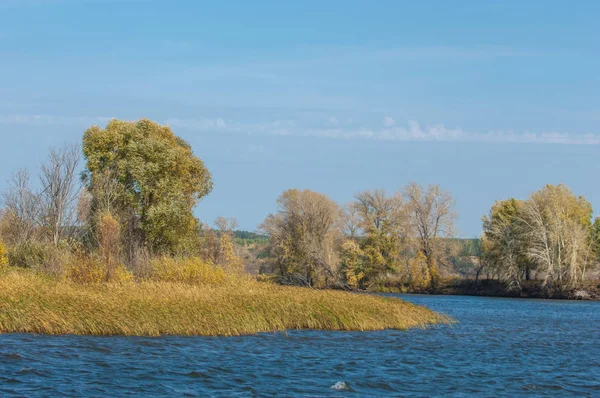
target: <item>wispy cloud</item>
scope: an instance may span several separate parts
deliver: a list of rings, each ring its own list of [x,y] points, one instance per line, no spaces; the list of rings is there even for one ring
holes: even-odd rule
[[[87,126],[97,124],[104,124],[111,120],[111,117],[93,116],[68,116],[60,115],[38,114],[34,115],[24,114],[14,114],[10,115],[0,115],[0,124],[7,125],[34,126]]]
[[[210,119],[191,119],[169,118],[163,122],[171,127],[177,127],[193,129],[198,130],[205,130],[226,129],[227,125],[222,118]]]
[[[379,130],[366,128],[356,129],[308,129],[297,133],[302,135],[341,139],[360,139],[386,141],[447,142],[510,143],[537,144],[586,145],[600,145],[600,134],[574,134],[555,132],[542,132],[538,133],[529,131],[520,132],[512,131],[500,131],[474,132],[466,131],[459,127],[455,128],[448,128],[443,125],[437,125],[425,127],[414,121],[410,121],[407,127],[395,126],[395,122],[386,118],[387,126]]]
[[[393,118],[385,117],[382,122],[383,128],[356,127],[340,123],[336,118],[331,118],[321,127],[308,126],[291,119],[278,120],[260,123],[251,123],[236,121],[231,121],[219,118],[168,118],[160,122],[176,129],[211,132],[225,132],[233,134],[311,137],[350,140],[364,140],[414,142],[460,142],[491,143],[547,144],[570,145],[600,145],[600,133],[574,134],[561,132],[503,131],[488,131],[484,132],[468,131],[459,127],[449,128],[442,124],[423,126],[415,121],[409,121],[407,126],[399,126]],[[0,125],[43,126],[70,126],[85,127],[94,124],[105,124],[112,118],[100,116],[17,115],[0,115]]]
[[[349,139],[364,140],[418,142],[464,142],[497,143],[548,144],[577,145],[600,145],[600,134],[574,134],[557,132],[503,131],[471,132],[458,127],[454,128],[449,128],[441,124],[430,126],[423,126],[415,121],[409,121],[407,126],[398,126],[395,120],[389,116],[383,119],[383,128],[377,129],[365,127],[361,128],[341,127],[330,119],[325,127],[305,127],[293,120],[280,120],[263,123],[226,122],[220,118],[218,123],[211,119],[187,119],[187,123],[179,123],[178,127],[200,130],[214,130],[217,125],[219,129],[240,133],[253,134],[263,134],[279,136],[299,136],[351,140]]]

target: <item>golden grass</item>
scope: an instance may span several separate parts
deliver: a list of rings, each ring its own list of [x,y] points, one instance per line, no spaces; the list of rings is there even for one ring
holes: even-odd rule
[[[344,330],[364,331],[369,330],[423,328],[433,325],[453,322],[450,318],[425,308],[398,299],[336,291],[313,290],[304,288],[286,287],[239,278],[229,277],[222,285],[196,285],[154,281],[117,284],[79,284],[66,280],[56,280],[33,273],[14,269],[0,275],[0,333],[23,333],[101,335],[135,335],[139,336],[184,335],[230,336],[298,329]]]

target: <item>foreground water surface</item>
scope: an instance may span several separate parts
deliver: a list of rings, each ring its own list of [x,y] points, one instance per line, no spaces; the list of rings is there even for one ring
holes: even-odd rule
[[[0,335],[0,396],[254,396],[512,396],[581,396],[600,397],[600,302],[586,302],[443,296],[404,295],[403,298],[455,317],[460,323],[452,327],[445,326],[427,330],[366,332],[360,333],[305,331],[230,338],[185,337],[145,338],[14,335]]]

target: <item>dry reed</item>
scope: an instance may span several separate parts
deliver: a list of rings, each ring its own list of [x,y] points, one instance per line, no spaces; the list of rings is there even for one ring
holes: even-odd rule
[[[316,290],[262,283],[241,277],[229,277],[221,284],[191,284],[157,281],[89,284],[80,284],[64,279],[55,279],[31,272],[13,269],[0,275],[0,333],[22,333],[100,335],[134,335],[139,336],[186,335],[229,336],[300,329],[363,331],[369,330],[423,328],[433,325],[452,323],[451,319],[426,308],[393,298],[337,291]]]

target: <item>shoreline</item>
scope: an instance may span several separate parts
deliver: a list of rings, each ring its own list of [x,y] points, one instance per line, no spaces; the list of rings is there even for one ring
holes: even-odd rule
[[[455,279],[457,280],[442,281],[437,288],[412,289],[410,288],[399,288],[395,286],[384,286],[373,289],[374,292],[404,294],[458,296],[493,297],[531,299],[565,300],[580,301],[600,301],[600,281],[594,281],[579,289],[573,289],[566,291],[560,291],[542,287],[538,281],[531,281],[524,283],[521,289],[512,289],[505,283],[492,280],[482,280],[477,283],[473,280],[465,279]]]

